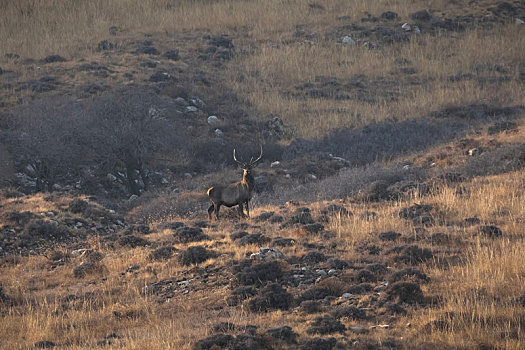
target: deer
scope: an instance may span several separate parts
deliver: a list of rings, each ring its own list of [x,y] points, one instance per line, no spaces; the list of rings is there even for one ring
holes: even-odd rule
[[[235,148],[233,151],[233,159],[243,170],[242,180],[228,185],[217,185],[209,188],[207,194],[212,202],[212,204],[208,209],[208,216],[211,221],[212,216],[212,212],[215,212],[215,216],[218,221],[219,217],[219,212],[221,205],[232,207],[238,204],[238,212],[241,217],[249,217],[249,202],[252,197],[255,181],[252,170],[261,159],[263,154],[262,145],[260,145],[260,154],[257,159],[253,160],[253,156],[248,163],[237,160]],[[246,207],[246,215],[244,214],[243,205]]]

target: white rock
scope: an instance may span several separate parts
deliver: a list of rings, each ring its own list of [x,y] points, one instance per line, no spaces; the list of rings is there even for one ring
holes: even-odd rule
[[[352,295],[353,294],[347,293],[343,293],[342,296],[342,298],[350,298]]]
[[[215,129],[215,131],[214,132],[217,137],[222,137],[224,135],[223,131],[219,129]]]
[[[273,167],[279,166],[281,163],[279,161],[275,161],[271,163],[270,166]]]
[[[306,271],[308,269],[306,267],[302,267],[301,269],[302,271]]]
[[[328,272],[328,274],[333,274],[337,272],[338,271],[334,269],[330,269]]]
[[[198,108],[194,106],[187,106],[186,108],[186,112],[197,112],[198,110]]]
[[[115,210],[111,209],[108,211],[110,214],[115,214]]]
[[[188,179],[191,179],[193,176],[189,173],[184,173],[184,177]]]
[[[133,195],[129,197],[128,201],[131,202],[137,199],[138,199],[138,195],[133,194]]]
[[[351,37],[347,35],[348,36],[346,36],[342,39],[342,43],[344,44],[351,45],[355,45],[356,43],[356,41]]]
[[[421,31],[419,27],[418,26],[414,26],[414,33],[419,34],[421,33]]]
[[[317,176],[313,174],[308,174],[308,178],[312,180],[317,180]]]
[[[401,27],[404,31],[411,31],[412,28],[411,27],[408,23],[404,23]]]
[[[55,213],[52,211],[50,211],[45,214],[48,216],[55,216]]]
[[[325,270],[320,270],[319,269],[318,274],[322,276],[326,276],[327,274]]]
[[[214,126],[214,125],[218,125],[220,122],[219,118],[217,116],[213,115],[211,117],[210,115],[207,119],[208,124]]]
[[[190,99],[190,102],[195,106],[199,108],[204,108],[205,104],[201,99],[197,97],[194,97]]]
[[[285,257],[279,250],[275,248],[265,247],[259,247],[259,252],[251,254],[250,257],[252,259],[264,259],[262,260],[269,259],[285,259]]]

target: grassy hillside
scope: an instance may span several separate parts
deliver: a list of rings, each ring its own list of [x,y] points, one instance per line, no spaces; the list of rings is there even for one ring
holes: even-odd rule
[[[197,0],[41,1],[25,0],[0,3],[0,322],[0,348],[117,349],[524,349],[525,297],[525,171],[525,35],[525,5],[519,1],[407,1]],[[231,155],[234,147],[242,160],[257,155],[261,143],[265,155],[256,171],[256,187],[249,218],[239,217],[236,209],[222,208],[220,220],[208,220],[206,189],[212,185],[241,179]],[[256,253],[269,246],[278,257]]]

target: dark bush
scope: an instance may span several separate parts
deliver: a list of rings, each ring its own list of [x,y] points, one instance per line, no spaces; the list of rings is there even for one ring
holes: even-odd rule
[[[54,222],[41,220],[41,219],[30,220],[25,229],[25,233],[29,238],[38,239],[44,239],[58,242],[63,241],[71,237],[71,233],[67,227]]]
[[[68,209],[73,213],[84,213],[89,207],[90,206],[89,203],[83,200],[79,199],[75,199],[69,203]]]
[[[265,282],[270,281],[277,281],[284,275],[278,262],[274,260],[266,262],[262,262],[251,267],[251,260],[249,263],[243,262],[236,266],[234,266],[234,271],[236,272],[236,276],[239,282],[244,285],[260,285]]]
[[[181,227],[176,230],[174,234],[175,240],[179,243],[183,243],[198,242],[209,238],[203,232],[201,228],[195,227]]]
[[[315,320],[307,330],[307,334],[322,334],[320,335],[335,333],[344,333],[346,327],[337,319],[331,316],[327,315],[321,317],[317,317]]]
[[[214,253],[201,246],[194,246],[187,249],[187,250],[180,253],[178,258],[180,263],[185,266],[188,266],[194,264],[198,264],[203,262],[215,256]]]
[[[251,310],[257,312],[263,312],[269,310],[276,309],[285,310],[289,309],[292,303],[293,299],[292,295],[290,294],[278,284],[272,283],[262,289],[257,296],[250,300],[249,305]]]

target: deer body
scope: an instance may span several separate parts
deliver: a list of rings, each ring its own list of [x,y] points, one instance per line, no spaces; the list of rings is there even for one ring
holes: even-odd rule
[[[249,163],[243,163],[238,161],[235,156],[235,149],[233,154],[234,160],[242,166],[243,170],[243,175],[242,180],[228,185],[220,185],[214,186],[208,189],[207,194],[212,202],[212,204],[208,209],[208,215],[210,219],[213,211],[218,220],[220,207],[224,205],[228,207],[232,207],[238,204],[238,209],[240,216],[244,217],[243,204],[246,208],[247,215],[249,218],[249,202],[252,197],[255,184],[255,180],[252,174],[251,170],[262,157],[262,146],[261,148],[261,155],[254,161],[251,160]]]

